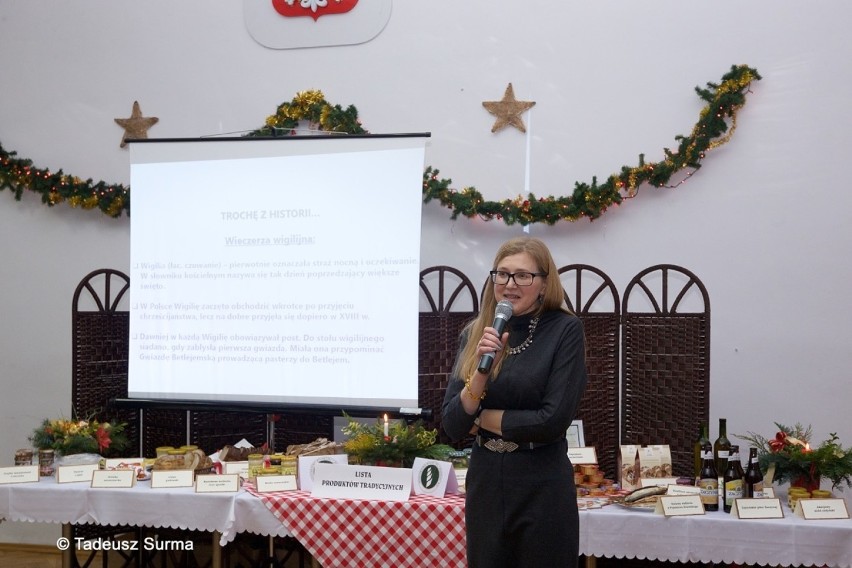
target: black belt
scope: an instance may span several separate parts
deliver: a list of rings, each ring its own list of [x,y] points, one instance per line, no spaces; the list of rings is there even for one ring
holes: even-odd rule
[[[520,443],[508,441],[501,438],[481,434],[477,434],[475,441],[478,446],[483,447],[493,452],[500,453],[513,452],[517,450],[525,450],[527,451],[550,445],[562,440],[562,438],[554,441],[541,443],[526,442]]]

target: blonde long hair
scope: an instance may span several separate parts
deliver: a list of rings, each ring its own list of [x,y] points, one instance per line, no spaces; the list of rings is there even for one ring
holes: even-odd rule
[[[537,266],[537,271],[547,273],[544,278],[545,284],[539,299],[539,305],[533,315],[538,316],[547,311],[560,310],[571,313],[565,304],[564,293],[558,274],[558,270],[549,249],[543,241],[536,238],[523,236],[510,239],[503,244],[496,253],[491,269],[495,269],[504,258],[522,253],[530,254]],[[484,291],[480,312],[465,328],[468,340],[459,360],[458,376],[463,380],[472,376],[476,370],[479,358],[477,354],[478,340],[486,327],[492,325],[497,303],[494,291],[494,284],[489,282]],[[492,367],[490,375],[492,379],[498,375],[503,360],[502,356]]]

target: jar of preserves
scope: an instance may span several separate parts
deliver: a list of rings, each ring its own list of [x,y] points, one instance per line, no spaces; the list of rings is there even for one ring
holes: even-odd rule
[[[43,449],[38,451],[39,469],[39,476],[46,477],[53,476],[55,471],[55,451],[52,449]]]
[[[466,452],[462,450],[458,451],[453,451],[449,453],[449,459],[452,464],[454,469],[468,469],[468,458]]]
[[[281,455],[281,462],[279,468],[281,475],[288,475],[297,476],[297,456],[293,455]]]
[[[32,449],[25,448],[16,450],[14,458],[14,466],[28,466],[32,465],[33,457],[34,453]]]
[[[250,454],[248,457],[248,482],[255,483],[257,476],[264,467],[264,454]]]
[[[170,450],[176,449],[172,446],[161,446],[156,448],[156,457],[159,458],[164,456],[167,455]]]

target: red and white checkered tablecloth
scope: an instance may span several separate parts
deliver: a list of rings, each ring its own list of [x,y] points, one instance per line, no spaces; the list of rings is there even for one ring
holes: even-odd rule
[[[391,568],[466,567],[466,532],[464,518],[464,495],[450,495],[442,498],[415,494],[407,502],[330,499],[313,497],[309,492],[293,491],[260,494],[248,485],[247,490],[261,499],[267,507],[324,568],[385,567]]]

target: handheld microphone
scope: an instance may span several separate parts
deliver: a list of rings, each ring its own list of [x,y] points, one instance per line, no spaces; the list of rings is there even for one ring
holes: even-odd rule
[[[503,300],[498,303],[496,307],[494,320],[491,327],[495,328],[498,337],[502,336],[507,324],[513,313],[513,305],[507,300]],[[485,353],[480,359],[477,370],[484,374],[488,374],[493,363],[495,357],[494,353]]]

